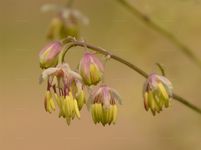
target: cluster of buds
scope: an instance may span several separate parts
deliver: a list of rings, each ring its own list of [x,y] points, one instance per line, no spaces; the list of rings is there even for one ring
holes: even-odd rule
[[[82,107],[85,103],[85,99],[84,90],[83,88],[81,76],[75,72],[71,70],[68,64],[64,63],[57,66],[58,67],[53,67],[46,69],[42,72],[41,78],[40,78],[42,83],[43,80],[47,80],[48,84],[47,85],[47,90],[46,92],[44,106],[45,104],[45,110],[50,113],[55,110],[55,105],[54,101],[56,102],[58,107],[60,111],[59,116],[65,118],[68,124],[77,116],[77,118],[80,118],[80,111]]]
[[[39,54],[40,64],[41,68],[44,69],[41,76],[40,81],[47,80],[47,92],[46,90],[44,105],[47,112],[51,113],[56,110],[55,101],[59,110],[59,117],[62,117],[66,119],[68,126],[75,117],[80,118],[80,110],[83,108],[84,104],[88,103],[88,107],[91,113],[93,120],[95,124],[100,123],[104,126],[107,125],[115,124],[117,117],[118,109],[116,104],[121,104],[120,96],[117,91],[113,89],[102,83],[103,79],[104,67],[100,59],[96,55],[95,53],[85,52],[83,56],[80,61],[79,65],[78,72],[72,70],[67,63],[62,62],[63,55],[66,53],[61,50],[63,50],[63,46],[60,42],[56,41],[49,44],[44,48],[43,48]],[[144,101],[144,106],[147,111],[151,110],[152,114],[154,115],[161,112],[163,108],[169,107],[171,99],[173,95],[173,89],[171,83],[166,77],[153,73],[148,76],[148,77],[144,85],[143,93]],[[86,96],[89,95],[88,102]],[[86,92],[88,89],[88,94]]]
[[[100,123],[104,126],[116,123],[118,111],[117,104],[121,104],[121,100],[117,91],[102,83],[103,79],[104,68],[102,63],[95,53],[85,52],[79,64],[78,72],[72,71],[68,64],[63,62],[63,60],[65,53],[62,52],[63,46],[60,41],[53,41],[41,50],[39,56],[40,66],[43,70],[40,81],[47,80],[47,89],[44,102],[45,110],[50,113],[56,110],[56,106],[59,108],[59,117],[65,118],[68,125],[70,124],[72,120],[76,117],[80,120],[80,112],[84,105],[84,104],[88,103],[88,107],[90,111],[95,124]],[[52,20],[48,29],[47,38],[51,40],[58,40],[63,39],[69,36],[75,38],[79,38],[79,28],[80,22],[86,24],[88,23],[88,19],[80,13],[80,12],[69,7],[60,7],[56,5],[45,5],[42,11],[47,11],[52,10],[57,12],[57,15]],[[164,107],[168,108],[173,94],[172,90],[173,90],[171,82],[166,77],[154,74],[149,75],[144,85],[143,93],[144,101],[144,106],[147,111],[151,110],[152,114],[160,113]],[[86,98],[86,90],[88,90],[89,97],[87,103]],[[55,104],[56,101],[57,106]]]
[[[150,74],[144,85],[143,92],[144,102],[144,106],[147,111],[150,109],[153,115],[154,115],[157,113],[155,112],[160,113],[164,107],[169,107],[171,98],[172,96],[172,90],[173,90],[171,82],[166,78],[163,76],[162,76],[155,74]]]
[[[83,15],[77,10],[71,8],[54,5],[46,5],[41,9],[44,11],[55,11],[56,13],[56,15],[51,21],[48,28],[47,37],[50,40],[55,40],[62,39],[68,36],[78,38],[80,34],[80,24],[88,24],[88,18]]]
[[[80,111],[86,102],[86,93],[84,89],[92,89],[89,93],[88,103],[94,123],[101,123],[104,127],[106,124],[110,125],[111,123],[115,124],[117,117],[117,104],[120,103],[120,97],[118,93],[113,89],[107,86],[102,84],[102,80],[104,69],[103,65],[101,61],[94,53],[86,52],[84,53],[83,57],[80,61],[79,66],[79,73],[72,70],[67,63],[62,63],[57,59],[61,58],[59,54],[62,54],[62,44],[58,42],[53,42],[41,50],[39,54],[41,68],[44,69],[41,75],[40,80],[41,82],[47,79],[47,90],[45,96],[44,105],[47,112],[51,113],[56,110],[57,106],[59,109],[59,117],[65,118],[68,125],[75,117],[80,118]],[[90,88],[84,88],[88,86]]]

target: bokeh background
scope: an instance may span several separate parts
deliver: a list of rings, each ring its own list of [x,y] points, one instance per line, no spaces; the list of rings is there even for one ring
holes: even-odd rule
[[[111,86],[117,89],[121,95],[123,100],[123,104],[120,108],[117,124],[104,127],[100,125],[94,125],[90,115],[86,108],[82,109],[81,120],[74,120],[70,126],[68,127],[64,120],[57,117],[57,113],[50,115],[46,113],[43,107],[43,98],[46,84],[38,85],[38,78],[41,72],[38,61],[38,51],[47,43],[45,36],[48,24],[52,18],[52,14],[47,14],[41,13],[40,9],[41,5],[48,3],[53,3],[64,4],[66,0],[1,0],[0,3],[0,113],[0,150],[31,150],[42,149],[46,150],[63,149],[78,150],[82,149],[95,150],[120,150],[124,149],[129,150],[137,149],[146,150],[179,150],[201,150],[201,116],[173,99],[171,107],[165,110],[160,114],[154,117],[143,109],[142,90],[144,78],[126,67],[112,60],[107,63],[105,75],[105,81]],[[82,28],[82,35],[85,40],[96,45],[110,50],[116,54],[143,68],[148,72],[156,71],[155,63],[159,62],[165,65],[168,78],[173,82],[175,91],[179,94],[187,98],[193,103],[201,107],[200,93],[201,85],[201,70],[196,66],[177,48],[159,34],[144,25],[118,3],[114,0],[75,0],[73,7],[78,9],[90,18],[90,25]],[[130,0],[130,2],[143,12],[150,16],[152,19],[175,35],[188,46],[193,49],[197,56],[201,58],[201,0]],[[67,59],[71,66],[75,68],[82,54],[82,50],[73,49],[68,55]]]

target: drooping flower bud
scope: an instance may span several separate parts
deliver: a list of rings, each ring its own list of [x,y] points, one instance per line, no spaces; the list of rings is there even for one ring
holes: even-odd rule
[[[77,38],[79,37],[79,27],[77,21],[72,18],[73,19],[69,18],[70,19],[66,20],[60,16],[56,16],[58,17],[53,18],[49,26],[47,34],[47,38],[50,40],[59,40],[64,38],[70,36]]]
[[[47,35],[47,39],[52,40],[56,40],[54,39],[58,40],[64,38],[66,34],[64,22],[61,17],[56,17],[52,19],[48,28]]]
[[[81,76],[75,72],[71,70],[68,64],[61,64],[54,68],[49,68],[43,71],[42,75],[40,80],[42,81],[46,79],[48,80],[47,90],[45,98],[45,107],[46,111],[51,113],[55,108],[54,102],[55,100],[60,110],[59,117],[65,118],[68,125],[70,124],[71,120],[73,120],[76,115],[79,120],[80,116],[80,111],[82,107],[85,103],[85,95],[83,90],[83,86],[81,80]]]
[[[157,111],[159,113],[165,107],[169,107],[171,97],[173,92],[172,93],[173,88],[171,83],[168,79],[163,76],[162,76],[155,74],[150,74],[144,85],[143,93],[144,101],[144,106],[147,111],[150,109],[153,115],[155,115]]]
[[[39,54],[40,67],[43,69],[56,66],[58,62],[58,56],[59,54],[62,50],[62,45],[59,41],[55,41],[50,43],[42,49]]]
[[[98,123],[102,123],[103,126],[107,125],[106,124],[110,125],[112,122],[114,125],[117,119],[117,115],[118,111],[117,107],[117,103],[121,104],[121,100],[119,94],[113,89],[105,85],[103,85],[96,87],[92,92],[90,97],[89,100],[89,106],[92,116],[92,118],[95,124]]]
[[[104,69],[102,62],[95,56],[96,55],[88,52],[86,52],[80,62],[79,67],[79,72],[82,77],[85,84],[89,86],[91,85],[95,85],[101,81],[102,79],[102,77]]]
[[[86,24],[88,23],[88,19],[84,16],[78,11],[73,9],[63,9],[59,11],[58,15],[54,18],[52,20],[49,26],[47,34],[47,38],[51,40],[60,39],[62,39],[69,36],[77,38],[79,38],[80,34],[80,25],[81,23]]]
[[[69,36],[74,37],[77,39],[79,38],[80,34],[80,27],[83,23],[83,25],[88,25],[89,23],[89,19],[78,10],[74,9],[70,7],[65,7],[60,5],[50,4],[46,4],[41,7],[41,11],[44,12],[55,12],[56,14],[56,15],[51,21],[48,30],[47,34],[47,38],[50,40],[59,40],[65,38]]]

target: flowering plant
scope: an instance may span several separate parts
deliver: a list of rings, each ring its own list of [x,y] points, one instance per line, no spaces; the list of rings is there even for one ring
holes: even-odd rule
[[[118,113],[118,105],[116,104],[121,104],[121,100],[120,96],[116,90],[110,87],[104,83],[103,79],[104,67],[103,62],[95,55],[97,53],[85,52],[80,62],[78,71],[73,71],[70,67],[65,61],[65,55],[72,47],[77,46],[85,47],[105,56],[111,58],[120,62],[126,65],[146,78],[143,89],[144,106],[147,111],[150,110],[154,116],[155,114],[161,112],[164,107],[166,108],[170,106],[170,100],[174,99],[184,104],[188,107],[200,113],[201,111],[199,108],[188,102],[188,101],[174,93],[172,84],[164,75],[160,75],[155,73],[148,74],[133,64],[111,53],[104,49],[89,44],[83,41],[77,40],[71,37],[69,37],[59,42],[63,45],[60,47],[59,45],[59,51],[57,46],[50,48],[47,45],[47,50],[42,49],[39,55],[40,62],[43,62],[43,66],[40,67],[44,69],[41,75],[40,80],[41,82],[47,79],[47,89],[44,100],[45,110],[50,113],[56,110],[55,101],[59,110],[59,117],[65,118],[68,125],[76,116],[79,120],[81,116],[80,112],[84,105],[87,104],[88,108],[91,113],[93,122],[95,123],[100,123],[104,126],[108,124],[108,125],[115,124],[117,119]],[[45,55],[48,57],[43,57],[45,51],[47,51]],[[49,56],[52,58],[46,61]],[[47,66],[49,67],[42,67]]]
[[[69,126],[71,122],[76,116],[79,120],[81,118],[80,112],[85,104],[87,104],[88,109],[91,113],[94,124],[101,123],[103,126],[108,125],[115,124],[118,116],[118,104],[121,104],[121,99],[119,93],[114,89],[110,87],[103,81],[104,71],[104,66],[102,60],[96,54],[100,54],[104,56],[108,59],[109,58],[113,59],[127,66],[141,75],[146,78],[143,89],[143,94],[144,106],[146,111],[151,111],[154,116],[165,108],[168,108],[172,99],[176,100],[195,111],[201,114],[201,109],[198,107],[192,104],[182,97],[174,93],[172,84],[166,76],[165,77],[164,70],[159,63],[158,65],[162,73],[162,75],[153,72],[149,74],[133,64],[122,58],[104,49],[87,43],[82,40],[78,40],[80,36],[79,27],[79,21],[87,25],[88,19],[78,11],[70,7],[71,1],[69,1],[68,7],[63,7],[55,5],[46,5],[41,9],[44,11],[55,11],[57,15],[53,19],[48,29],[47,38],[52,41],[40,51],[39,56],[40,67],[43,69],[42,73],[40,77],[40,82],[47,80],[47,90],[45,94],[44,102],[45,110],[50,113],[54,112],[58,107],[59,111],[59,117],[63,117]],[[71,48],[77,46],[85,48],[85,52],[79,63],[78,70],[73,70],[64,59],[66,54]],[[132,12],[136,13],[138,17],[159,31],[163,31],[154,24],[148,19],[125,2],[120,0],[125,6],[131,8]],[[183,45],[176,41],[176,44],[183,48]],[[93,54],[89,49],[95,52]],[[185,48],[185,52],[189,50]],[[173,37],[172,35],[167,37]]]

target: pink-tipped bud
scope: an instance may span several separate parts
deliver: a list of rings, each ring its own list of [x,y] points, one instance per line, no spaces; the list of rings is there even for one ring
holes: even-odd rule
[[[88,85],[95,85],[101,81],[102,79],[102,77],[104,69],[102,62],[95,56],[96,55],[88,52],[86,52],[80,62],[79,67],[79,72],[82,77],[85,84]]]
[[[155,74],[150,74],[144,85],[143,94],[144,100],[144,104],[145,108],[148,112],[149,108],[154,116],[155,115],[157,111],[159,113],[165,107],[169,107],[170,100],[172,96],[172,90],[173,90],[171,82],[166,78],[163,76],[162,76]]]
[[[93,90],[89,99],[89,103],[90,109],[94,123],[102,123],[102,125],[111,124],[111,123],[115,124],[117,117],[118,110],[117,107],[117,103],[120,103],[121,105],[121,100],[119,94],[113,89],[105,85],[102,85]]]
[[[42,69],[45,68],[53,67],[57,65],[58,61],[58,56],[59,54],[62,50],[62,45],[59,41],[55,41],[50,43],[42,49],[39,54],[40,66]]]

